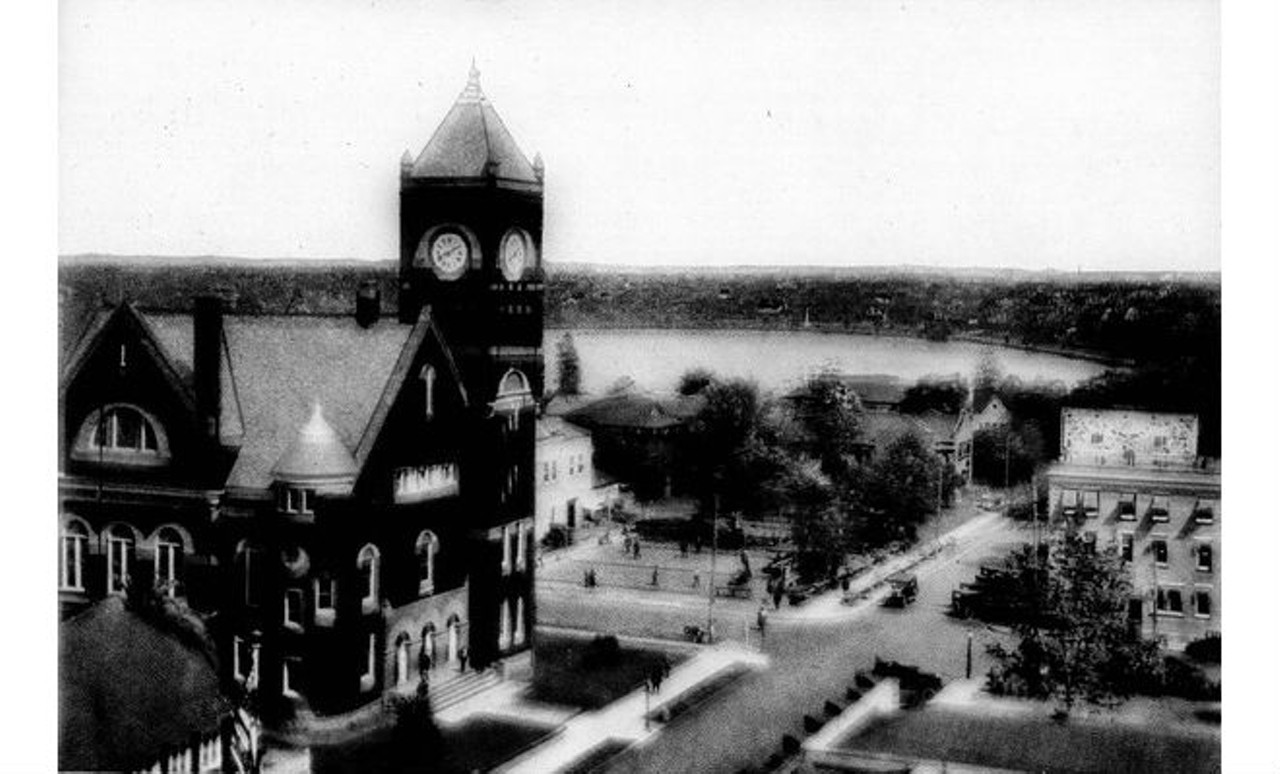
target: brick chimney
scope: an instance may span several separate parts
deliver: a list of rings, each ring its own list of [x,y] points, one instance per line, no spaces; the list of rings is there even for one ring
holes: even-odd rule
[[[193,359],[194,381],[197,411],[201,430],[208,439],[218,440],[220,433],[221,397],[221,357],[223,337],[223,318],[224,300],[219,296],[203,295],[195,297]]]

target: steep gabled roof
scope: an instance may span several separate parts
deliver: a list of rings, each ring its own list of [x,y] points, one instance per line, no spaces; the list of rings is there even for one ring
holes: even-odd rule
[[[496,178],[540,185],[540,181],[533,166],[525,156],[480,88],[478,71],[473,64],[469,76],[468,83],[409,170],[408,175],[413,178],[478,178],[487,176],[490,165],[495,165],[494,172]]]
[[[189,638],[161,628],[157,623],[128,610],[120,597],[109,597],[59,626],[59,768],[63,770],[131,770],[150,766],[160,758],[189,744],[193,734],[203,737],[219,732],[219,722],[230,707],[220,692],[217,670],[208,653],[196,644],[196,629]]]
[[[362,329],[352,317],[228,316],[223,321],[229,352],[228,367],[232,371],[244,417],[244,434],[239,453],[226,482],[229,489],[266,489],[272,481],[271,470],[298,434],[317,400],[323,406],[326,419],[347,449],[356,449],[372,419],[414,327],[384,323]],[[172,358],[189,368],[192,349],[192,320],[188,314],[153,314],[146,317]]]

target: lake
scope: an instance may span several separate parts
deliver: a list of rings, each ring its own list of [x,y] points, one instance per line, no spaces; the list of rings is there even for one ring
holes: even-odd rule
[[[570,329],[580,358],[583,392],[601,394],[622,377],[630,377],[642,389],[665,393],[674,390],[680,376],[693,367],[704,367],[723,377],[744,377],[755,381],[764,392],[782,392],[802,383],[806,376],[827,367],[852,374],[890,374],[911,382],[924,375],[971,375],[983,350],[994,349],[1002,369],[1025,380],[1057,380],[1069,387],[1107,370],[1103,364],[1078,358],[968,342],[935,342],[907,337],[797,331],[626,329],[577,329]],[[548,386],[557,384],[556,345],[565,329],[548,329],[543,336]]]

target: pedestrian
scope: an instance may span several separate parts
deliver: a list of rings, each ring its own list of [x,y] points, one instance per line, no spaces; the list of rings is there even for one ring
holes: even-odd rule
[[[466,672],[469,655],[467,646],[463,645],[458,652],[458,657],[460,666],[459,668],[460,672]]]
[[[633,557],[635,560],[639,560],[641,555],[640,542],[638,536],[633,542]]]
[[[590,571],[587,569],[583,569],[583,586],[589,589],[590,585]]]
[[[680,554],[682,558],[687,558],[688,554],[688,546],[687,541],[682,537],[679,542],[679,548]]]
[[[624,536],[623,551],[624,555],[629,555],[632,551],[633,537],[628,533],[624,531]]]
[[[654,565],[652,573],[651,581],[650,585],[656,587],[659,585],[659,569],[658,565]]]
[[[767,614],[765,605],[762,602],[758,609],[757,618],[757,626],[761,633],[762,639],[765,631]]]
[[[590,568],[588,571],[588,584],[590,588],[595,588],[597,585],[597,577],[596,572],[594,568]]]
[[[780,582],[775,585],[773,591],[773,601],[775,610],[779,609],[781,600],[783,596],[783,588]]]
[[[695,589],[700,588],[700,576],[696,571],[693,575],[691,587]]]

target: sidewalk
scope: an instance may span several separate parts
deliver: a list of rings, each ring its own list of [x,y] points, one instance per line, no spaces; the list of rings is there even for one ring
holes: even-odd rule
[[[599,710],[581,713],[568,719],[552,739],[499,767],[496,771],[512,774],[540,774],[565,768],[606,741],[613,740],[625,743],[641,742],[658,733],[662,727],[659,723],[646,730],[645,723],[646,711],[652,712],[679,700],[681,696],[727,668],[738,664],[758,670],[768,665],[768,658],[760,653],[733,643],[725,643],[702,650],[696,656],[674,668],[662,685],[661,691],[647,699],[642,688]],[[509,705],[509,712],[520,713],[526,711]]]
[[[909,570],[940,553],[954,549],[963,541],[1003,519],[999,513],[985,513],[971,519],[935,540],[923,542],[903,553],[872,566],[868,571],[851,580],[848,594],[855,598],[864,597],[863,601],[870,601],[870,597],[889,575],[902,571]],[[784,607],[767,612],[771,621],[805,621],[809,622],[839,620],[856,616],[861,605],[844,603],[845,592],[838,588],[813,597],[801,607]]]

